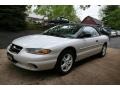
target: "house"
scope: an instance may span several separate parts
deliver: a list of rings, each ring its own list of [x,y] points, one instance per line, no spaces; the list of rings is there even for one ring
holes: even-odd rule
[[[57,17],[57,18],[49,21],[49,23],[56,24],[54,25],[61,24],[69,23],[69,20],[63,17]]]
[[[85,18],[84,19],[81,23],[83,24],[94,25],[99,26],[103,26],[102,21],[99,20],[90,16],[88,16]]]
[[[28,15],[26,19],[28,21],[36,22],[37,23],[41,23],[45,21],[46,20],[48,20],[48,18],[43,16],[44,15],[37,15],[34,13],[32,13]]]

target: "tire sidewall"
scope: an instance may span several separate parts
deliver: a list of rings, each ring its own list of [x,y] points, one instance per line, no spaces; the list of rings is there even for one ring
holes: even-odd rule
[[[68,73],[72,70],[75,60],[75,56],[73,52],[71,51],[73,50],[66,50],[64,51],[59,55],[57,60],[56,67],[55,67],[58,72],[63,75]],[[62,71],[61,67],[61,63],[64,56],[65,55],[67,54],[70,54],[72,56],[73,60],[73,62],[71,68],[66,72]]]
[[[103,57],[106,55],[107,47],[107,45],[103,45],[100,55]],[[105,52],[104,50],[105,48]]]

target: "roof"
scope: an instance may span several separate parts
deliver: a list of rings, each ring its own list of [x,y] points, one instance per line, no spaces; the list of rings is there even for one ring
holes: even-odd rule
[[[91,17],[97,24],[102,25],[102,22],[99,20],[95,18]]]
[[[102,25],[102,22],[99,20],[90,16],[87,16],[82,22],[86,19],[89,18],[91,18],[96,24],[101,25]]]

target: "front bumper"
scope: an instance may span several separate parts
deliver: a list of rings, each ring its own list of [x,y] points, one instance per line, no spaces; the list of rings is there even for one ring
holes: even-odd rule
[[[57,56],[55,55],[38,55],[27,53],[23,50],[22,50],[17,54],[13,53],[9,51],[9,46],[7,49],[7,53],[11,55],[12,57],[12,61],[9,57],[8,55],[8,57],[13,64],[21,68],[34,71],[38,71],[52,69],[54,68],[57,60]]]

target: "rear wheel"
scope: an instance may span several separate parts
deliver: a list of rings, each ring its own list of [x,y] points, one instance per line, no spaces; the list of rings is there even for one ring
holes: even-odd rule
[[[100,57],[104,57],[106,55],[107,47],[107,46],[108,45],[104,44],[100,53],[99,54]]]
[[[74,52],[73,54],[72,50],[66,50],[64,51],[59,55],[56,66],[56,70],[61,74],[63,75],[69,73],[72,69],[74,63],[75,57]]]

